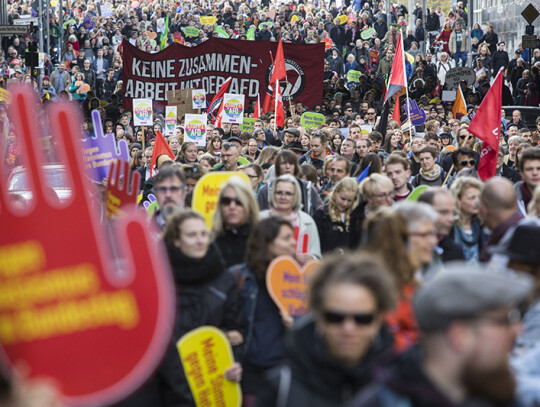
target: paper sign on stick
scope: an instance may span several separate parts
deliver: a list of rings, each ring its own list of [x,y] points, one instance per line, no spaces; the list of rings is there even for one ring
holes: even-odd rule
[[[266,283],[269,294],[280,310],[286,314],[292,316],[296,316],[305,315],[308,310],[308,304],[307,300],[309,284],[309,276],[318,265],[318,261],[312,261],[306,264],[303,269],[293,258],[286,256],[278,256],[269,266],[266,275]]]
[[[114,134],[105,135],[103,132],[102,121],[98,109],[91,112],[95,136],[86,138],[82,140],[82,149],[84,166],[86,171],[86,175],[93,181],[100,184],[108,175],[111,162],[117,158],[127,162],[129,161],[129,151],[127,141],[122,139],[117,144]]]
[[[101,17],[104,18],[109,18],[113,17],[113,5],[111,4],[101,4]]]
[[[140,174],[137,170],[131,173],[129,162],[120,160],[114,160],[111,164],[107,183],[106,196],[106,216],[110,219],[123,213],[123,208],[131,206],[134,210],[136,203],[140,180]]]
[[[174,135],[177,122],[177,107],[175,106],[166,106],[165,117],[165,130],[164,134],[167,135]]]
[[[245,95],[241,94],[237,94],[225,93],[224,98],[223,117],[222,122],[227,123],[234,123],[241,124],[243,121],[244,103]]]
[[[240,407],[242,403],[242,394],[239,383],[233,382],[225,379],[225,371],[234,364],[234,356],[228,339],[222,331],[212,326],[204,326],[189,332],[180,338],[176,345],[193,396],[197,407]]]
[[[149,126],[153,125],[153,118],[152,99],[133,99],[133,117],[135,126]]]
[[[194,142],[198,146],[206,146],[206,136],[207,116],[204,114],[185,114],[185,124],[184,137],[185,141],[190,141]]]
[[[248,178],[244,173],[236,172],[210,172],[201,177],[195,186],[193,193],[193,201],[192,208],[203,216],[209,229],[212,229],[212,216],[215,210],[221,185],[225,183],[230,177],[234,176],[239,177],[245,181],[250,186],[250,182]]]
[[[204,89],[192,89],[192,105],[193,109],[205,109],[206,107],[206,93]]]
[[[202,16],[201,15],[200,20],[201,25],[213,25],[217,21],[216,17],[212,16]]]
[[[242,132],[248,132],[252,133],[254,130],[254,123],[259,119],[249,118],[244,118],[242,123],[240,124],[240,128]]]
[[[307,130],[311,128],[317,128],[320,126],[325,124],[325,116],[322,114],[314,112],[306,112],[302,114],[301,119],[301,125]]]
[[[33,205],[23,213],[12,213],[6,193],[0,193],[0,225],[10,233],[0,233],[0,362],[4,371],[9,373],[15,364],[25,364],[30,378],[49,378],[61,393],[60,405],[79,406],[101,406],[114,404],[133,392],[146,381],[157,366],[169,344],[175,312],[174,283],[163,245],[159,240],[150,238],[157,231],[154,225],[147,222],[144,215],[133,210],[120,217],[106,232],[86,190],[90,187],[84,173],[80,141],[82,120],[76,107],[66,103],[56,103],[49,109],[50,134],[56,135],[72,192],[71,200],[63,207],[55,204],[43,175],[39,136],[46,129],[38,129],[37,102],[31,88],[19,86],[11,88],[13,98],[10,114],[21,141],[30,188],[33,192]],[[119,257],[112,258],[109,251],[114,242]]]

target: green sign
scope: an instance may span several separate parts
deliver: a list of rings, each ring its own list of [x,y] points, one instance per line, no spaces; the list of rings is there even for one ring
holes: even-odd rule
[[[229,38],[229,36],[225,30],[221,27],[220,28],[219,26],[215,28],[214,32],[218,34],[218,38]]]
[[[376,30],[373,28],[369,28],[364,30],[360,33],[360,35],[363,40],[367,40],[371,38],[373,34],[376,34]]]
[[[254,41],[255,39],[255,27],[253,24],[249,29],[246,35],[247,40]]]
[[[250,133],[254,131],[254,123],[259,119],[249,118],[244,118],[243,121],[244,122],[240,124],[240,128],[242,132],[250,132]]]
[[[350,82],[359,82],[360,77],[364,75],[359,71],[354,70],[350,70],[347,74],[347,81]]]
[[[312,112],[306,112],[302,114],[301,119],[301,125],[307,130],[311,128],[317,128],[320,126],[325,124],[325,117],[323,114]]]
[[[273,23],[270,21],[265,21],[267,22],[263,22],[259,24],[258,29],[261,30],[262,30],[264,25],[268,26],[268,28],[272,28],[273,27]]]
[[[185,27],[183,30],[186,36],[189,37],[198,37],[199,33],[199,31],[197,28],[193,27]]]
[[[72,19],[68,20],[63,23],[63,28],[66,29],[68,25],[76,25],[76,20]]]
[[[429,188],[427,185],[422,185],[415,188],[406,199],[406,200],[411,201],[417,201],[421,194]]]

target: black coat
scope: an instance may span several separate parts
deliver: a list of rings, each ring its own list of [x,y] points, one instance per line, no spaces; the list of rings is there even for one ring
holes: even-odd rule
[[[335,222],[330,218],[328,203],[323,208],[319,209],[314,213],[313,218],[317,226],[321,247],[321,251],[323,254],[340,248],[345,249],[349,247],[349,227],[347,227],[343,221]]]
[[[246,224],[237,228],[229,229],[225,229],[223,234],[222,234],[216,238],[215,242],[219,248],[223,257],[227,268],[234,265],[242,263],[245,261],[245,254],[249,235],[252,225]]]
[[[363,388],[372,380],[371,367],[378,356],[391,350],[393,338],[384,325],[373,342],[360,364],[352,368],[346,368],[327,354],[323,340],[316,331],[314,320],[310,317],[306,317],[295,326],[286,339],[286,361],[283,366],[274,370],[269,377],[269,385],[266,391],[259,399],[257,405],[263,407],[295,407],[299,406],[320,407],[335,407],[342,406],[351,399],[355,392]]]
[[[492,55],[493,73],[493,75],[496,75],[501,67],[502,67],[505,71],[508,66],[509,62],[509,57],[507,52],[498,50]]]
[[[225,270],[225,266],[218,249],[215,245],[211,245],[206,256],[199,261],[185,256],[175,246],[169,245],[167,247],[172,266],[177,288],[177,314],[174,323],[174,334],[166,354],[159,368],[149,381],[135,393],[125,400],[117,405],[123,407],[145,407],[149,406],[158,407],[173,407],[195,406],[175,344],[177,340],[186,333],[200,326],[211,325],[223,330],[239,330],[245,337],[246,323],[234,277]],[[234,349],[237,354],[241,349]]]

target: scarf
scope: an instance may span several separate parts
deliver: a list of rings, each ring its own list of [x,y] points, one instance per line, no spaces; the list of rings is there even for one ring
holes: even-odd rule
[[[420,171],[421,176],[427,180],[429,181],[433,181],[440,177],[442,169],[439,165],[435,165],[431,171],[427,172],[425,172],[422,168]]]
[[[530,202],[532,199],[532,193],[527,186],[525,182],[522,182],[519,188],[520,188],[525,208],[528,208],[528,206]]]

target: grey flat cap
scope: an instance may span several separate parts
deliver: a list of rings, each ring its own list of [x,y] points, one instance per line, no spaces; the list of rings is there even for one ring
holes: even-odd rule
[[[413,306],[419,328],[423,332],[434,332],[443,330],[452,322],[456,320],[473,318],[480,313],[519,303],[525,299],[534,287],[534,279],[530,276],[523,273],[487,271],[483,266],[469,266],[462,263],[450,265],[446,270],[437,274],[418,289],[413,300]]]

